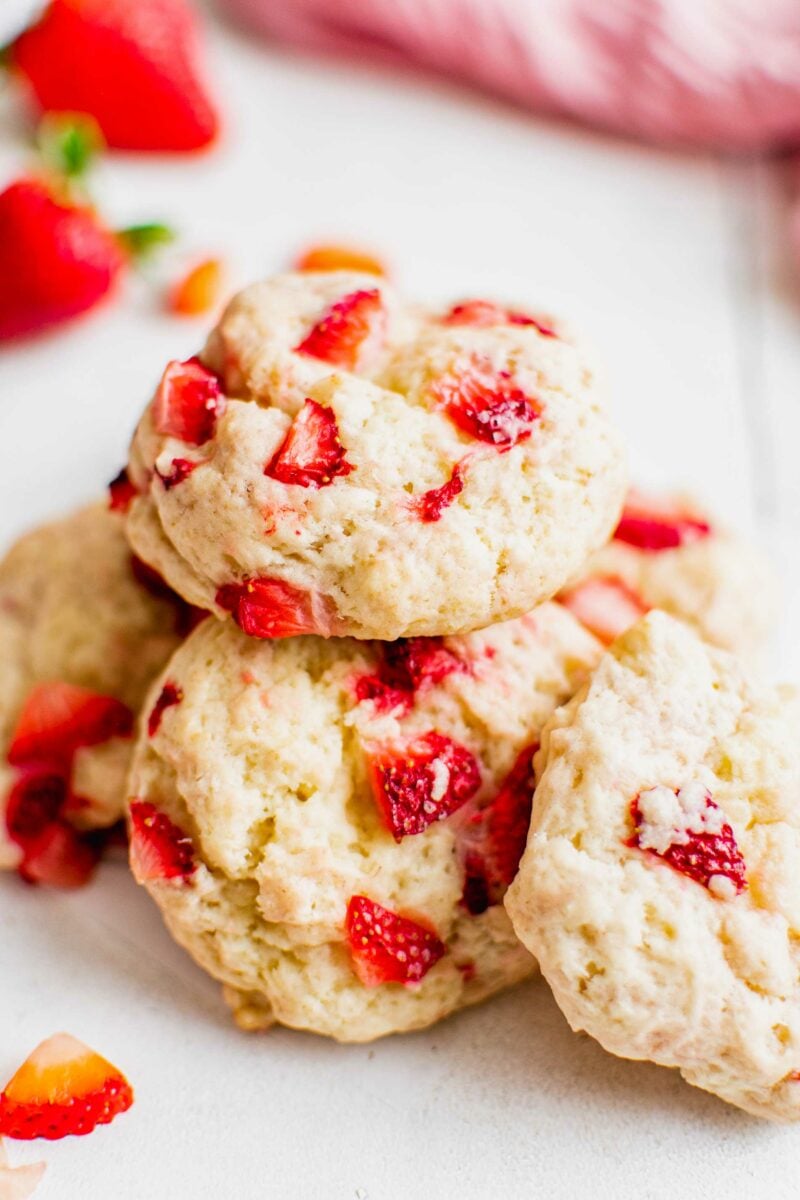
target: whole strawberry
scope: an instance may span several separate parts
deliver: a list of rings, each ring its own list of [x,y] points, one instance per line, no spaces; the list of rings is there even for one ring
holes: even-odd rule
[[[197,31],[193,13],[185,0],[51,0],[40,19],[20,36],[10,49],[11,64],[27,77],[42,110],[90,114],[96,120],[108,145],[120,149],[154,151],[192,151],[208,145],[218,133],[218,118],[197,68]]]

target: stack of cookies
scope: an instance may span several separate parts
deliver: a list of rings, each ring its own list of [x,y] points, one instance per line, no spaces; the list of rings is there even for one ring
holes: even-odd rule
[[[542,970],[568,1020],[617,1054],[678,1067],[689,1081],[761,1116],[800,1118],[800,703],[793,691],[766,687],[750,674],[772,619],[767,572],[759,558],[683,497],[655,500],[629,490],[624,455],[581,347],[550,317],[472,300],[438,311],[403,304],[382,279],[349,272],[287,274],[246,290],[231,303],[197,359],[169,364],[135,434],[128,467],[112,484],[110,506],[98,504],[22,539],[0,567],[0,732],[5,740],[0,861],[32,881],[70,886],[87,879],[113,826],[127,809],[132,871],[158,904],[173,936],[221,983],[239,1025],[258,1030],[276,1022],[353,1042],[422,1027]]]

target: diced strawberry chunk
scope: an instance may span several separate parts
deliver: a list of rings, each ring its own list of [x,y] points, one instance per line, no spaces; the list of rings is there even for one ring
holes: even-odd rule
[[[469,300],[454,305],[440,321],[444,325],[455,326],[491,327],[504,324],[535,327],[539,333],[546,337],[558,337],[552,328],[529,315],[502,307],[490,301],[480,300]]]
[[[621,519],[614,535],[615,539],[629,544],[645,551],[656,552],[677,547],[700,540],[710,535],[711,527],[707,521],[680,510],[673,505],[651,500],[632,490],[626,502]]]
[[[133,499],[139,494],[137,489],[130,480],[127,469],[123,468],[113,480],[108,484],[109,498],[109,507],[112,511],[127,512]]]
[[[388,983],[398,983],[406,986],[417,984],[446,952],[446,947],[434,930],[420,923],[401,916],[363,895],[353,895],[349,901],[345,925],[354,970],[364,986],[373,987]]]
[[[447,818],[469,800],[477,792],[481,782],[480,769],[474,756],[464,746],[432,730],[399,750],[386,748],[368,756],[368,768],[374,797],[383,820],[397,842],[408,836],[422,833],[430,824]]]
[[[222,393],[219,380],[195,357],[184,362],[172,361],[166,366],[153,406],[153,422],[156,429],[162,435],[174,437],[190,445],[200,446],[214,437],[217,420],[225,412],[226,400]]]
[[[0,1097],[0,1136],[28,1140],[41,1137],[53,1140],[66,1136],[89,1134],[97,1125],[109,1123],[133,1104],[133,1092],[125,1077],[107,1060],[70,1035],[61,1033],[48,1038],[35,1049],[13,1076]]]
[[[558,599],[585,627],[604,643],[609,644],[649,611],[649,606],[621,580],[615,577],[598,577],[589,579],[561,593]]]
[[[533,796],[532,759],[539,745],[532,744],[521,751],[515,763],[493,800],[471,817],[463,832],[465,875],[463,902],[472,915],[476,915],[499,903],[515,876],[527,841]]]
[[[705,887],[719,899],[732,899],[747,888],[745,861],[740,851],[732,828],[706,788],[696,783],[680,789],[657,787],[640,792],[631,803],[631,814],[635,834],[626,844],[661,858],[677,871]]]
[[[360,702],[371,701],[378,711],[385,712],[396,710],[407,710],[413,704],[413,696],[411,692],[394,687],[386,682],[377,673],[362,676],[356,680],[355,687],[356,699]]]
[[[265,577],[249,580],[241,584],[223,585],[216,593],[216,603],[225,610],[231,612],[236,623],[248,635],[260,638],[277,638],[312,633],[330,637],[337,625],[336,615],[328,599],[316,593],[310,593],[277,579]]]
[[[149,801],[133,800],[130,805],[131,830],[130,847],[130,857],[131,867],[138,881],[177,879],[183,881],[188,880],[197,868],[192,840],[165,813],[161,812]]]
[[[170,490],[185,480],[201,463],[183,458],[173,458],[171,464],[169,472],[163,473],[156,467],[156,473],[166,490]]]
[[[356,683],[356,696],[359,701],[372,700],[381,711],[411,707],[415,693],[423,686],[439,683],[450,674],[466,670],[466,666],[458,656],[445,646],[442,637],[418,637],[381,643],[381,660],[376,674],[362,676]]]
[[[450,479],[445,483],[437,488],[431,489],[412,499],[410,503],[410,509],[424,522],[429,523],[438,521],[441,517],[444,510],[450,506],[458,495],[463,491],[464,482],[459,463],[453,467]]]
[[[510,372],[503,370],[495,370],[489,360],[476,357],[461,369],[442,376],[434,385],[433,392],[436,402],[459,428],[472,437],[491,444],[504,451],[531,436],[533,426],[541,414],[540,406],[515,383]]]
[[[8,792],[5,809],[5,821],[8,834],[13,841],[24,849],[36,841],[44,830],[58,820],[67,799],[67,782],[60,767],[47,764],[30,764],[19,769],[18,777]]]
[[[114,737],[130,737],[133,727],[133,714],[122,702],[111,696],[102,695],[81,687],[58,681],[36,685],[28,695],[21,711],[8,751],[8,761],[15,765],[43,761],[48,762],[69,763],[78,748],[97,744]]]
[[[46,826],[37,838],[26,844],[23,860],[19,868],[19,873],[27,882],[69,889],[82,887],[89,882],[101,858],[104,841],[102,835],[82,834],[64,820],[58,820]]]
[[[303,407],[295,418],[281,446],[264,471],[266,475],[286,484],[296,484],[303,487],[321,488],[330,484],[336,476],[345,476],[353,470],[352,464],[347,462],[333,411],[308,398]]]
[[[148,717],[147,725],[149,737],[153,737],[160,727],[165,710],[180,703],[183,698],[183,693],[181,688],[173,682],[167,681],[164,685]]]
[[[195,265],[170,289],[167,300],[168,309],[177,315],[191,317],[201,315],[211,310],[217,302],[221,290],[223,279],[222,263],[217,259],[207,259]]]
[[[311,356],[347,370],[353,370],[358,363],[363,347],[367,341],[375,342],[385,329],[386,315],[379,289],[356,291],[346,295],[332,305],[296,348],[297,352]]]

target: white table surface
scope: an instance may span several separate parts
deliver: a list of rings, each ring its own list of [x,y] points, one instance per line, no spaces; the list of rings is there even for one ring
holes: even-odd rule
[[[281,55],[216,24],[211,31],[212,70],[228,114],[227,137],[215,154],[194,161],[114,158],[103,170],[98,189],[116,224],[164,216],[182,230],[185,246],[223,254],[234,286],[285,265],[299,248],[320,239],[351,240],[388,255],[403,286],[426,298],[488,294],[550,306],[584,328],[607,362],[613,407],[641,474],[698,488],[728,521],[746,526],[772,547],[787,588],[786,618],[774,659],[783,676],[800,680],[800,474],[800,287],[786,258],[783,185],[778,169],[755,160],[729,163],[713,156],[658,152],[532,118],[447,84]],[[119,865],[107,865],[90,888],[72,895],[25,888],[14,878],[0,882],[0,1074],[4,1079],[38,1040],[61,1027],[95,1045],[127,1072],[138,1093],[132,1112],[87,1139],[9,1148],[15,1162],[44,1156],[50,1165],[36,1200],[160,1200],[205,1197],[236,1200],[515,1200],[519,1198],[797,1197],[800,1132],[760,1124],[683,1083],[675,1072],[615,1060],[569,1030],[540,980],[423,1033],[352,1049],[284,1030],[246,1037],[231,1026],[216,987],[170,942],[152,905]],[[135,418],[167,358],[194,352],[203,326],[165,318],[140,280],[117,304],[64,334],[0,353],[0,540],[4,544],[30,525],[95,495],[120,466]],[[0,114],[0,179],[11,179],[25,153],[8,106]],[[29,0],[3,0],[3,20],[22,6]]]

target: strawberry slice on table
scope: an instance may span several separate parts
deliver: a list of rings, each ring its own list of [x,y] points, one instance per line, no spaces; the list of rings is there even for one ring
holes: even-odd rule
[[[218,378],[195,357],[183,362],[171,361],[165,369],[153,404],[152,417],[156,430],[163,435],[173,437],[193,446],[202,445],[214,436],[217,420],[225,412],[226,402]]]
[[[619,578],[610,576],[591,578],[559,594],[558,599],[586,628],[605,644],[610,644],[649,610],[649,606]]]
[[[195,317],[209,312],[216,305],[222,287],[223,275],[222,263],[217,259],[207,259],[195,265],[170,289],[167,300],[167,308],[173,313],[180,316]]]
[[[375,340],[384,331],[386,314],[379,289],[355,291],[346,295],[332,305],[295,349],[299,353],[311,356],[347,370],[356,368],[364,342]]]
[[[133,1102],[133,1091],[122,1073],[104,1058],[75,1038],[65,1033],[59,1033],[43,1041],[29,1056],[16,1072],[0,1096],[0,1136],[29,1140],[40,1137],[55,1140],[66,1136],[89,1134],[100,1124],[108,1124],[118,1115],[129,1109]]]
[[[246,634],[259,638],[276,638],[315,633],[326,637],[334,634],[336,627],[336,615],[329,601],[323,596],[297,588],[279,579],[261,577],[238,584],[223,585],[216,593],[216,603],[225,610],[231,612],[236,623]]]
[[[320,245],[311,248],[298,257],[294,269],[303,272],[321,272],[347,270],[387,277],[388,271],[380,259],[366,252],[354,248],[337,245]]]
[[[0,341],[40,333],[91,309],[112,292],[126,261],[126,256],[118,238],[106,228],[91,207],[75,204],[60,196],[47,184],[36,178],[17,180],[0,194],[0,279],[9,283],[0,287]]]
[[[130,737],[133,729],[133,714],[127,706],[114,697],[93,692],[88,689],[59,681],[37,684],[28,694],[14,730],[7,755],[9,763],[16,765],[34,762],[69,763],[77,749],[106,741],[113,737]]]
[[[526,844],[530,822],[533,794],[532,761],[539,744],[532,744],[523,749],[493,800],[471,817],[463,832],[465,875],[463,902],[471,914],[476,915],[499,903],[515,877]]]
[[[218,118],[199,70],[197,24],[187,0],[51,0],[39,20],[19,36],[10,49],[11,64],[28,79],[40,107],[46,111],[65,111],[92,114],[109,146],[122,149],[152,151],[193,151],[209,145],[218,133]]]
[[[354,468],[345,458],[346,452],[341,442],[335,416],[332,410],[308,398],[295,418],[282,444],[264,471],[265,475],[287,484],[318,488],[331,484],[335,476],[347,476]]]
[[[469,363],[441,377],[434,385],[432,391],[437,404],[462,431],[503,451],[530,437],[535,423],[541,415],[540,406],[517,385],[509,371],[495,369],[489,361],[480,357],[473,357]]]
[[[476,759],[467,748],[434,730],[418,737],[400,749],[393,747],[380,748],[367,754],[367,765],[374,798],[384,822],[397,843],[405,837],[422,833],[429,825],[447,818],[469,800],[477,792],[481,782],[480,770]]]
[[[452,307],[441,319],[442,325],[453,326],[492,327],[504,324],[535,327],[540,334],[546,337],[557,337],[555,331],[549,326],[526,314],[502,307],[492,302],[478,299],[460,302]]]
[[[148,880],[171,880],[188,881],[197,869],[192,839],[164,813],[159,811],[150,801],[135,799],[130,804],[131,835],[130,840],[130,865],[139,883]]]
[[[363,895],[353,895],[349,901],[345,926],[354,969],[361,982],[369,988],[388,983],[397,983],[407,986],[417,984],[446,952],[446,947],[432,928],[393,912]]]
[[[711,534],[711,526],[707,521],[682,510],[675,505],[656,500],[652,500],[633,490],[628,495],[619,524],[614,534],[614,539],[624,542],[644,551],[655,552],[679,547],[703,539]]]

